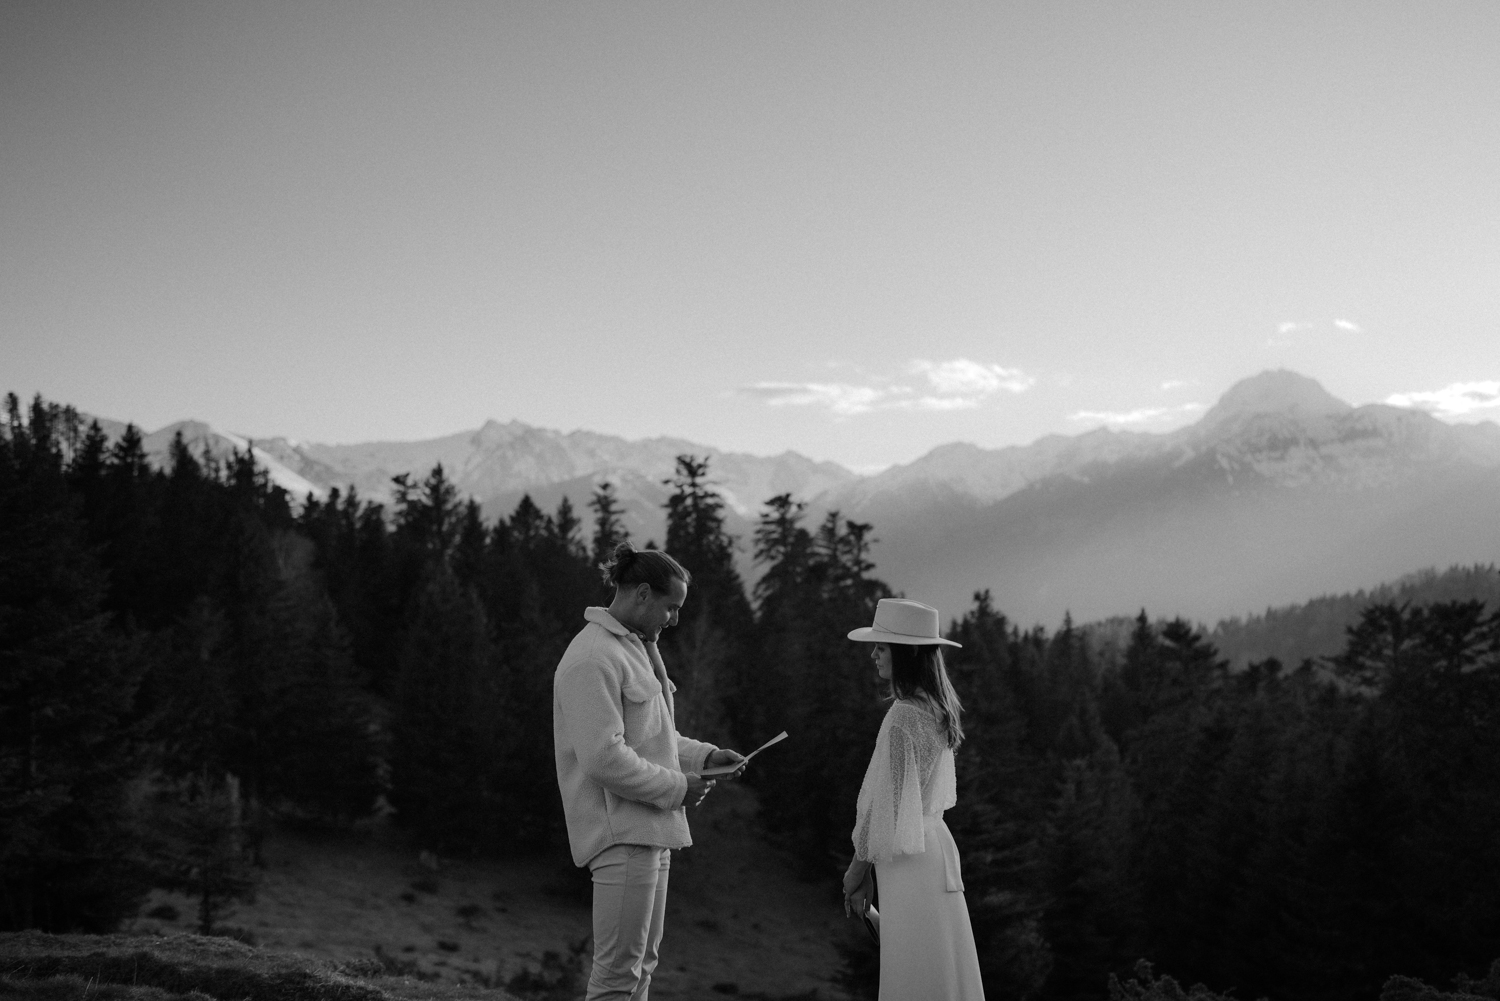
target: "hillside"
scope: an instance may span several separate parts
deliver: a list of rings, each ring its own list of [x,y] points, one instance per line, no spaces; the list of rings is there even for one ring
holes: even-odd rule
[[[419,998],[445,1001],[486,997],[516,1001],[515,995],[460,987],[444,989],[412,979],[387,977],[375,968],[342,968],[291,954],[256,949],[229,938],[179,934],[54,935],[37,932],[0,933],[0,997],[58,1001],[86,998],[115,1001],[276,1001],[290,997],[305,1001],[414,1001]]]
[[[1427,570],[1367,590],[1320,597],[1304,603],[1268,608],[1264,613],[1220,621],[1208,637],[1235,669],[1273,656],[1290,668],[1306,659],[1333,655],[1343,647],[1346,628],[1355,624],[1364,608],[1377,603],[1424,605],[1442,602],[1480,600],[1491,610],[1500,608],[1500,569],[1493,565],[1455,566],[1443,572]]]
[[[374,972],[419,984],[451,987],[555,984],[586,975],[590,921],[588,877],[566,858],[497,860],[441,859],[434,870],[391,828],[377,824],[348,836],[280,831],[265,845],[266,868],[254,903],[239,905],[225,924],[249,933],[265,951],[298,956],[320,968]],[[698,999],[732,992],[754,998],[843,998],[830,980],[841,964],[836,944],[855,933],[838,908],[838,887],[803,884],[793,874],[791,861],[765,844],[756,831],[754,791],[739,785],[723,784],[693,813],[694,847],[674,853],[663,960],[652,985],[652,998]],[[179,896],[158,891],[129,931],[135,934],[173,933],[192,925],[193,903]],[[518,998],[537,997],[538,991],[512,987]]]

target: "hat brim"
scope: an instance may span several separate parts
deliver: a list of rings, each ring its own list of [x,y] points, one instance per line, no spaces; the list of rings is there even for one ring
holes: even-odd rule
[[[959,643],[939,637],[916,636],[891,632],[873,626],[857,628],[846,635],[850,640],[861,642],[913,645],[940,645],[961,648]]]

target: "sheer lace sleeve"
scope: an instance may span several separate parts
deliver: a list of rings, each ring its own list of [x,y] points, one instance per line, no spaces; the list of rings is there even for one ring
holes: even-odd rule
[[[886,861],[899,854],[915,854],[925,851],[923,824],[924,735],[912,709],[897,701],[887,713],[859,794],[853,839],[856,858],[873,862]]]

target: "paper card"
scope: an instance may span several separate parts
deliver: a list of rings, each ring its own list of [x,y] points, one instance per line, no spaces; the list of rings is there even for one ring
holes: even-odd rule
[[[730,774],[745,766],[754,757],[762,751],[787,738],[789,733],[783,731],[746,756],[744,761],[737,764],[704,769],[697,773],[703,777],[714,777],[719,775]]]

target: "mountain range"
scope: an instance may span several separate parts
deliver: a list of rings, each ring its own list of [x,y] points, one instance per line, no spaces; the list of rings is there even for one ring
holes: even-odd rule
[[[1056,623],[1067,610],[1081,621],[1141,610],[1207,622],[1323,594],[1357,590],[1426,567],[1500,559],[1500,428],[1492,423],[1451,426],[1419,411],[1376,405],[1355,408],[1330,396],[1312,379],[1277,370],[1238,383],[1197,423],[1169,434],[1092,433],[1017,450],[975,451],[962,458],[970,479],[1002,484],[988,497],[942,471],[955,461],[940,449],[913,464],[936,467],[925,477],[910,467],[881,474],[900,485],[856,484],[868,498],[858,509],[883,540],[875,556],[885,578],[914,595],[929,595],[945,607],[963,607],[977,588],[990,588],[995,605],[1022,623]]]
[[[256,454],[276,482],[297,495],[352,487],[369,500],[388,501],[391,476],[405,472],[420,479],[439,461],[462,492],[479,500],[489,518],[507,515],[524,493],[548,510],[567,495],[582,516],[598,482],[614,483],[635,540],[659,539],[676,455],[708,457],[710,477],[725,498],[728,528],[741,539],[741,570],[754,579],[749,540],[762,501],[783,491],[807,501],[812,520],[831,510],[874,525],[876,572],[895,588],[958,615],[981,588],[1016,622],[1056,624],[1067,611],[1080,621],[1139,611],[1206,621],[1380,583],[1425,567],[1500,560],[1500,425],[1448,425],[1423,412],[1380,405],[1351,407],[1303,375],[1279,369],[1238,382],[1195,424],[1165,434],[1099,430],[998,449],[956,443],[940,446],[913,462],[868,477],[791,452],[760,458],[671,437],[632,441],[586,431],[564,433],[510,421],[427,441],[321,446],[278,438],[253,440]],[[195,451],[252,447],[249,439],[190,421],[160,429],[146,438],[147,451],[161,462],[178,430]]]

